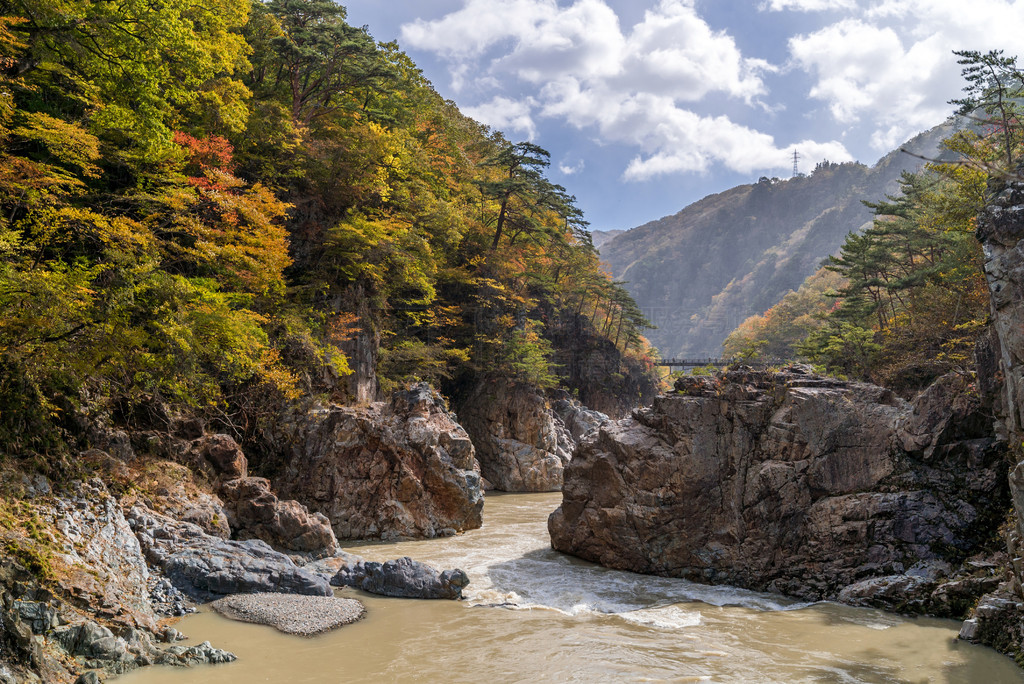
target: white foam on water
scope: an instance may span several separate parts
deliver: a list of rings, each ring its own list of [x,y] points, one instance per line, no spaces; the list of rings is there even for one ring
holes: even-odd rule
[[[780,596],[724,586],[703,585],[681,579],[638,574],[608,569],[553,551],[544,521],[499,525],[458,537],[400,545],[401,552],[440,568],[462,567],[472,580],[463,593],[471,606],[486,605],[525,609],[551,609],[567,615],[604,614],[622,614],[685,603],[699,602],[718,607],[740,607],[758,611],[788,611],[807,607],[810,603],[797,603]],[[386,550],[380,547],[364,547],[353,551],[387,553],[392,558],[397,550],[394,546]]]
[[[690,610],[676,606],[667,606],[658,608],[642,609],[619,614],[620,617],[629,622],[640,626],[670,630],[699,626],[702,622],[702,617],[700,611]]]
[[[472,568],[472,584],[463,592],[471,605],[494,605],[522,609],[551,609],[570,616],[593,614],[631,615],[634,621],[647,620],[650,627],[677,628],[699,624],[700,617],[698,611],[675,607],[674,604],[699,602],[718,607],[735,606],[761,611],[787,611],[805,607],[811,604],[791,602],[780,596],[760,593],[732,587],[701,585],[686,580],[645,575],[608,569],[580,561],[547,549],[535,549],[517,557],[493,558]]]

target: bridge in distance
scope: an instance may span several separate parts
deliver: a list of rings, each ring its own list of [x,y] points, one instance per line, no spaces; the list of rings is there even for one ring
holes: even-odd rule
[[[660,359],[655,361],[655,365],[660,366],[687,368],[691,368],[713,366],[723,368],[736,363],[757,367],[781,365],[787,362],[781,360],[773,359],[762,361],[741,361],[737,359],[731,359],[716,357],[705,357],[703,358],[682,358]]]

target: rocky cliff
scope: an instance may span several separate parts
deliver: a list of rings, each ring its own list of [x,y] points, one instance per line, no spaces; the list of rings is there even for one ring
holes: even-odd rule
[[[386,539],[446,536],[480,526],[483,498],[474,447],[465,431],[448,410],[443,398],[424,383],[395,393],[390,401],[361,407],[331,406],[294,419],[288,429],[292,450],[285,469],[272,480],[279,492],[326,516],[339,539],[381,538]]]
[[[475,445],[482,474],[489,488],[510,492],[534,492],[557,491],[562,487],[564,469],[578,440],[585,434],[607,419],[606,415],[586,408],[564,396],[553,402],[538,388],[520,383],[511,383],[502,378],[487,378],[478,384],[459,408],[459,418]]]
[[[234,656],[206,645],[157,647],[156,643],[179,638],[162,620],[189,613],[192,603],[240,593],[283,593],[330,597],[329,579],[352,558],[338,552],[333,526],[348,537],[437,536],[479,526],[482,500],[473,446],[438,394],[425,385],[395,394],[390,403],[360,408],[332,408],[287,421],[296,455],[280,483],[333,518],[283,495],[271,480],[249,474],[249,460],[234,439],[224,434],[203,434],[202,426],[184,426],[170,419],[123,429],[96,424],[91,447],[76,455],[80,470],[57,483],[43,476],[17,472],[0,462],[0,683],[96,681],[100,677],[155,663],[182,665],[231,660]]]
[[[997,419],[996,432],[1007,441],[1009,452],[1009,484],[1013,502],[1013,513],[1007,534],[1007,547],[1010,560],[1006,581],[998,590],[982,598],[972,618],[964,624],[960,636],[993,646],[1024,661],[1024,562],[1021,557],[1024,553],[1024,181],[998,182],[986,208],[978,217],[977,236],[984,246],[986,275],[991,295],[991,336],[979,348],[979,366],[983,373],[983,386],[990,391]]]
[[[52,490],[51,483],[41,476],[24,488],[22,500],[16,505],[7,498],[0,507],[0,648],[0,683],[44,682],[51,684],[98,681],[80,673],[91,670],[117,674],[150,664],[186,665],[234,660],[234,656],[205,643],[187,648],[175,646],[165,650],[157,648],[158,641],[174,641],[178,635],[174,629],[161,626],[151,592],[154,582],[138,540],[116,500],[99,477],[72,484],[60,494]]]
[[[925,609],[937,600],[932,593],[961,561],[982,549],[994,536],[1008,504],[1001,447],[988,433],[987,419],[969,378],[949,375],[909,404],[883,388],[815,376],[798,367],[779,374],[735,371],[716,379],[682,378],[675,393],[659,397],[651,408],[636,411],[631,419],[607,423],[578,449],[565,474],[562,505],[548,520],[554,548],[610,567],[781,592],[806,599],[834,599],[851,586],[844,599],[905,610],[907,601],[916,601]],[[903,581],[917,590],[887,599],[880,587]],[[871,580],[884,577],[884,584],[871,585]],[[975,585],[976,593],[992,585]]]

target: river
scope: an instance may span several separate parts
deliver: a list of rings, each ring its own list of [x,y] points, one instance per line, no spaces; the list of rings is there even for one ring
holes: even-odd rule
[[[1024,672],[993,650],[956,641],[959,622],[931,619],[909,619],[878,611],[823,603],[802,605],[778,596],[609,570],[551,551],[546,526],[547,515],[560,503],[560,494],[519,495],[488,494],[482,528],[454,538],[351,546],[346,550],[379,561],[407,555],[440,568],[462,567],[472,579],[463,602],[388,599],[346,589],[338,595],[363,599],[369,612],[366,620],[314,638],[287,636],[267,627],[230,621],[208,610],[182,619],[176,627],[197,641],[207,640],[240,656],[235,663],[189,669],[145,668],[117,679],[118,684],[206,684],[378,682],[810,682],[975,682],[982,684],[1024,681]]]

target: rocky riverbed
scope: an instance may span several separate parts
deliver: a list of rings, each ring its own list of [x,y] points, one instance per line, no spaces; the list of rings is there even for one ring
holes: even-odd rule
[[[218,603],[226,613],[275,625],[292,633],[315,634],[349,622],[362,613],[353,603],[335,600],[331,584],[359,583],[363,589],[394,595],[457,598],[469,579],[459,570],[439,570],[401,560],[388,564],[361,564],[358,558],[337,551],[336,529],[348,535],[410,537],[446,535],[479,525],[483,502],[472,444],[436,392],[423,384],[398,393],[391,401],[363,409],[328,408],[288,419],[302,445],[287,475],[279,481],[305,500],[281,497],[274,481],[249,475],[249,459],[232,437],[166,421],[171,430],[132,434],[97,426],[95,446],[80,454],[81,464],[95,474],[57,486],[42,476],[4,484],[18,495],[0,502],[0,675],[0,683],[27,682],[68,683],[158,663],[181,665],[226,662],[234,657],[208,644],[187,647],[174,644],[181,636],[168,621],[194,611],[196,603],[244,594],[256,597]],[[332,517],[306,507],[323,504]]]

